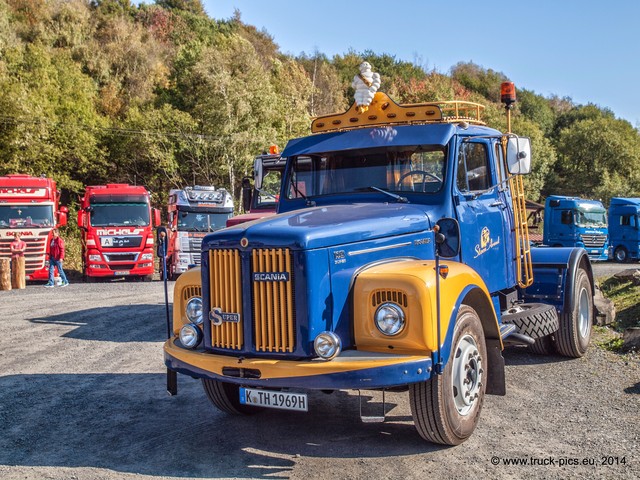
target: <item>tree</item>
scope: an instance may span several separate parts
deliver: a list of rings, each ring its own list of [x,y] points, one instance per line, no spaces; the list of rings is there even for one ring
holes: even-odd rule
[[[606,202],[613,196],[640,196],[640,134],[627,121],[614,119],[607,115],[594,118],[588,118],[574,122],[571,126],[559,131],[557,143],[558,159],[554,171],[555,176],[550,180],[547,189],[549,193],[559,192],[592,198],[598,198]]]
[[[459,62],[451,68],[451,77],[468,89],[476,92],[493,102],[500,102],[500,86],[502,82],[508,81],[508,79],[503,73],[495,71],[491,69],[486,69],[472,62]]]

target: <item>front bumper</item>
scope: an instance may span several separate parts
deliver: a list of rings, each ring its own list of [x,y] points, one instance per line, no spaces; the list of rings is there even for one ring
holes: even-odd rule
[[[176,345],[174,337],[164,343],[165,364],[170,369],[193,377],[215,379],[227,382],[258,387],[322,389],[367,389],[402,386],[427,380],[432,376],[432,360],[430,355],[406,355],[379,353],[351,350],[343,352],[331,361],[314,360],[289,360],[235,357],[209,353],[201,350],[187,350]]]

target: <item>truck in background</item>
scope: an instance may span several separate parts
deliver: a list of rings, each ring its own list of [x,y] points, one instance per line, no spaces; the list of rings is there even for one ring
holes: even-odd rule
[[[615,197],[611,199],[608,212],[609,226],[609,257],[618,262],[625,262],[633,260],[640,260],[640,198],[627,198]]]
[[[228,221],[233,215],[234,208],[232,196],[223,188],[216,189],[212,186],[190,186],[183,189],[175,189],[170,191],[168,202],[168,218],[167,271],[168,278],[173,280],[191,267],[200,265],[201,261],[200,255],[202,239],[209,233],[225,227]]]
[[[227,222],[227,227],[250,221],[256,220],[276,213],[282,177],[286,163],[285,159],[281,158],[277,146],[271,145],[268,153],[257,156],[254,161],[254,170],[253,187],[249,177],[244,178],[242,184],[242,203],[244,213],[230,218]]]
[[[10,244],[18,232],[27,245],[25,256],[26,280],[48,280],[49,266],[47,256],[52,228],[66,225],[68,211],[67,206],[59,206],[60,194],[53,179],[20,174],[11,174],[0,178],[0,258],[10,258]]]
[[[175,283],[171,337],[163,344],[169,392],[176,393],[173,371],[201,379],[206,395],[215,407],[230,414],[249,415],[270,407],[303,412],[315,408],[304,390],[380,390],[407,391],[415,427],[424,440],[453,446],[467,440],[477,425],[486,394],[505,395],[506,387],[503,345],[513,343],[527,345],[535,352],[581,357],[588,347],[593,319],[593,274],[588,255],[583,248],[532,248],[528,236],[526,206],[522,176],[531,170],[530,140],[487,127],[482,117],[483,105],[461,101],[400,105],[378,90],[370,103],[354,103],[347,112],[315,118],[309,136],[290,140],[282,154],[287,160],[280,193],[277,215],[219,230],[203,239],[201,267],[184,273]],[[508,111],[515,98],[513,83],[505,83],[502,95]],[[363,416],[366,397],[360,394],[362,420],[385,420],[384,400],[378,415]],[[193,421],[193,412],[183,412],[178,404],[174,413]],[[361,72],[371,67],[363,62]],[[363,73],[354,78],[362,83]]]
[[[150,194],[145,187],[126,184],[106,184],[108,185],[87,186],[81,199],[77,220],[81,231],[83,276],[85,280],[94,279],[104,279],[118,277],[133,277],[151,280],[154,270],[154,235],[153,226],[160,226],[160,210],[151,207]]]
[[[581,247],[586,250],[591,260],[600,261],[606,261],[608,257],[609,243],[608,238],[607,211],[601,202],[568,196],[551,195],[545,200],[543,235],[543,244],[554,247]]]

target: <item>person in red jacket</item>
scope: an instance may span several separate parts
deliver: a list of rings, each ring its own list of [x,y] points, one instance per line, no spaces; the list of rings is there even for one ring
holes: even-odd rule
[[[54,270],[56,266],[58,268],[58,272],[62,280],[62,287],[69,285],[68,281],[62,266],[65,254],[64,240],[59,236],[59,230],[56,228],[52,230],[53,236],[49,246],[49,280],[45,287],[54,287]]]

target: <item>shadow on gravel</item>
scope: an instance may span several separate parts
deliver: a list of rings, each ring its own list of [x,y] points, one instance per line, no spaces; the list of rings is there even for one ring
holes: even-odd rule
[[[554,354],[552,355],[542,355],[530,353],[526,347],[522,346],[508,346],[503,351],[503,355],[506,365],[534,365],[558,363],[575,360],[575,359]]]
[[[27,318],[30,322],[40,324],[50,324],[77,327],[61,336],[76,339],[121,342],[158,342],[166,339],[166,313],[164,304],[136,304],[107,307],[101,307],[75,311],[70,311],[63,314],[44,317]]]
[[[308,414],[270,410],[248,418],[223,414],[210,405],[199,382],[179,375],[179,396],[169,398],[164,389],[165,377],[161,374],[52,375],[17,375],[0,377],[0,465],[63,467],[90,467],[110,469],[114,471],[159,476],[229,478],[270,478],[291,472],[298,456],[332,458],[363,458],[404,456],[439,450],[443,448],[423,442],[406,416],[389,417],[390,424],[364,424],[359,421],[357,396],[342,392],[327,395],[321,392],[312,392],[308,401],[313,411]]]
[[[639,382],[634,385],[626,388],[624,390],[625,393],[632,394],[640,394],[640,382]]]

